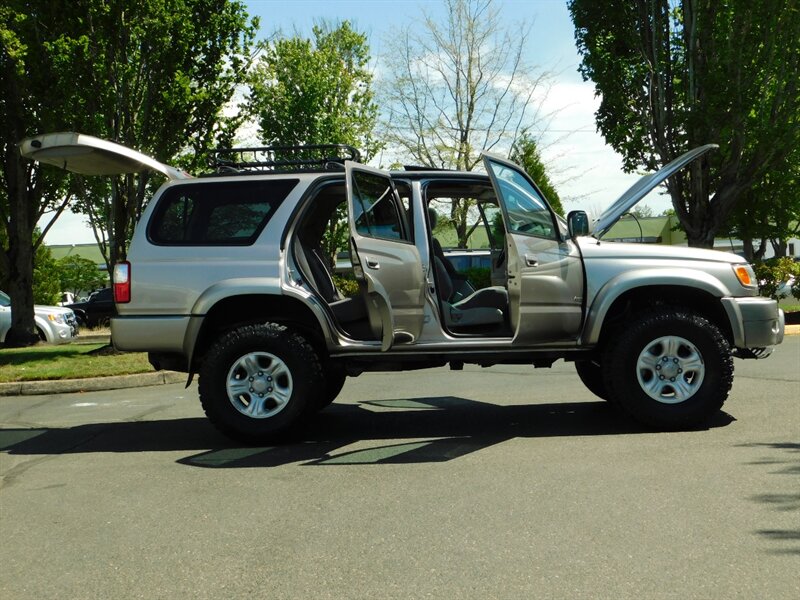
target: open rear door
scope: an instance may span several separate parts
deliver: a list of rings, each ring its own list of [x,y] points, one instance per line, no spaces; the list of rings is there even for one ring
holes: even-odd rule
[[[152,170],[162,174],[171,180],[192,178],[192,176],[180,170],[160,162],[146,155],[116,143],[74,132],[62,132],[43,134],[24,139],[19,144],[21,155],[29,159],[56,166],[75,173],[86,175],[115,175]]]
[[[367,306],[373,331],[382,341],[381,350],[386,351],[396,343],[412,343],[420,336],[423,325],[425,294],[425,282],[420,255],[412,239],[410,225],[390,175],[385,172],[348,161],[346,165],[348,211],[351,241],[351,257],[356,277],[367,286]]]

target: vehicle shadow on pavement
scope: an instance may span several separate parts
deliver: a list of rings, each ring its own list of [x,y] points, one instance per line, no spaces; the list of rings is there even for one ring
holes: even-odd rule
[[[369,401],[355,405],[335,404],[311,418],[302,429],[280,444],[266,447],[243,447],[219,434],[205,418],[199,418],[87,424],[66,428],[40,429],[0,429],[0,450],[13,455],[51,455],[85,453],[203,451],[178,460],[181,464],[211,468],[237,468],[274,467],[296,463],[312,465],[432,463],[448,461],[515,438],[636,434],[648,434],[650,430],[626,418],[604,402],[578,402],[509,406],[500,406],[457,397],[423,397],[407,399]],[[721,411],[707,427],[723,427],[735,420]]]
[[[784,442],[766,443],[760,442],[737,445],[738,447],[756,449],[764,453],[755,460],[745,463],[756,468],[767,468],[771,474],[785,476],[775,486],[776,491],[752,496],[749,500],[763,505],[776,512],[789,512],[800,511],[800,495],[795,477],[800,476],[800,443],[792,442]],[[773,554],[792,555],[800,555],[800,528],[792,529],[767,528],[754,531],[755,534],[774,543],[769,552]]]

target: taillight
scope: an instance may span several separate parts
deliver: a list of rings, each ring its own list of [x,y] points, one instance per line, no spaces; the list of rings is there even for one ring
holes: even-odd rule
[[[116,303],[128,303],[131,299],[131,265],[127,260],[114,265],[113,274],[113,281],[114,299]]]

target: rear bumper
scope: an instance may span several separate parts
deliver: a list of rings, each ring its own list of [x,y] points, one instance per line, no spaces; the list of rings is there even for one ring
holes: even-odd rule
[[[779,344],[783,341],[785,325],[785,317],[783,311],[778,309],[776,300],[759,297],[735,298],[727,297],[722,299],[722,303],[727,313],[730,322],[733,335],[733,343],[736,348],[765,348]]]
[[[190,320],[189,316],[118,316],[111,319],[111,337],[115,348],[126,351],[138,351],[176,353],[182,354],[184,350],[184,341]]]

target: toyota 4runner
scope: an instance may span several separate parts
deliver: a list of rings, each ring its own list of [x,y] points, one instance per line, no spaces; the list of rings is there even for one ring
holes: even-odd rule
[[[585,212],[573,211],[566,220],[555,214],[536,185],[519,166],[488,153],[483,156],[486,173],[416,169],[388,173],[359,164],[354,150],[333,146],[286,149],[247,149],[219,152],[214,174],[196,178],[122,146],[80,134],[45,134],[21,141],[22,155],[81,173],[103,175],[154,169],[168,178],[148,204],[136,229],[126,261],[115,266],[113,279],[118,315],[112,319],[112,341],[120,350],[149,352],[154,367],[173,369],[199,375],[199,396],[206,414],[221,431],[250,444],[274,439],[335,399],[348,376],[375,371],[512,363],[548,367],[558,359],[574,362],[579,377],[592,392],[655,429],[675,429],[701,425],[721,408],[733,383],[733,358],[764,358],[784,336],[784,316],[773,300],[760,297],[752,267],[736,255],[707,250],[602,241],[601,236],[646,193],[715,146],[695,148],[631,188],[589,227]],[[491,285],[476,289],[453,269],[434,234],[435,220],[465,205],[472,235],[478,232],[491,256]],[[359,292],[346,296],[335,286],[329,257],[320,250],[325,234],[346,215],[352,273]]]

